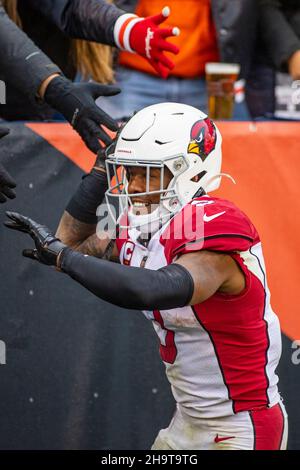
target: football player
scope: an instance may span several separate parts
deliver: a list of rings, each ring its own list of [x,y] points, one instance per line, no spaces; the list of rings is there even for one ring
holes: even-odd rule
[[[90,175],[85,176],[62,216],[56,236],[46,227],[20,214],[9,212],[6,226],[29,234],[35,242],[35,249],[24,250],[23,254],[42,263],[55,266],[100,298],[122,307],[141,310],[152,323],[160,341],[160,353],[178,407],[168,428],[159,432],[151,449],[285,449],[287,441],[287,415],[277,388],[278,378],[275,372],[281,353],[280,322],[271,307],[261,243],[258,233],[249,218],[232,202],[209,195],[219,187],[221,177],[221,136],[215,124],[202,112],[190,106],[173,103],[165,103],[148,107],[134,115],[119,132],[114,146],[106,151],[106,162],[101,153]],[[108,233],[97,230],[96,210],[105,196],[113,218],[116,199],[120,202],[121,212],[118,218],[118,233],[115,241]]]

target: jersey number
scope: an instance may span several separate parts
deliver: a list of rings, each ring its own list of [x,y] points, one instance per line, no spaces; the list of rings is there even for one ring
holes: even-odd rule
[[[158,309],[153,312],[155,322],[159,323],[160,329],[157,325],[156,331],[160,339],[160,354],[163,361],[167,363],[174,364],[177,354],[177,350],[174,339],[175,333],[169,329],[165,328],[164,324],[163,319]],[[159,329],[161,331],[158,331],[158,327]]]

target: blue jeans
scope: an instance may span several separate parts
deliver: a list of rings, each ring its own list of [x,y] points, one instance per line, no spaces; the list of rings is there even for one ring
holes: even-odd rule
[[[129,116],[147,106],[163,102],[174,102],[186,104],[197,108],[204,112],[207,112],[207,98],[206,83],[204,78],[184,79],[170,76],[166,81],[156,76],[140,72],[130,68],[119,67],[116,72],[116,85],[120,87],[122,91],[119,95],[111,97],[99,98],[96,103],[112,117],[118,120]],[[235,106],[234,119],[248,120],[249,116],[244,104],[242,103]]]
[[[130,116],[136,111],[138,111],[147,106],[162,102],[175,102],[187,104],[206,111],[207,107],[206,87],[205,80],[201,78],[193,79],[182,79],[174,77],[170,77],[167,81],[158,77],[131,69],[120,67],[116,73],[116,85],[121,87],[122,93],[114,97],[102,98],[98,98],[97,103],[101,108],[114,118],[119,119]]]

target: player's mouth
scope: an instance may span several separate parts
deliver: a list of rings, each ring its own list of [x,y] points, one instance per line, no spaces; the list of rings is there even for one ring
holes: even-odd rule
[[[131,209],[134,215],[145,215],[151,213],[157,206],[157,204],[152,204],[151,201],[132,200],[132,204]]]

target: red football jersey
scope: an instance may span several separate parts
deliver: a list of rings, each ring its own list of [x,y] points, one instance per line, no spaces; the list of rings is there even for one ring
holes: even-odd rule
[[[271,307],[261,243],[257,231],[247,216],[231,202],[221,199],[208,196],[203,196],[193,200],[161,228],[151,239],[146,247],[139,242],[139,230],[129,228],[128,233],[122,232],[117,240],[121,263],[130,266],[142,266],[146,268],[156,270],[171,263],[184,254],[200,250],[208,250],[229,254],[236,262],[244,274],[246,283],[245,289],[238,295],[228,295],[217,292],[204,302],[196,305],[168,310],[144,312],[145,316],[152,321],[160,340],[160,353],[166,367],[167,376],[171,384],[174,398],[187,414],[197,417],[211,418],[226,416],[242,411],[276,404],[280,399],[277,387],[278,378],[275,372],[281,353],[281,337],[279,321]]]

